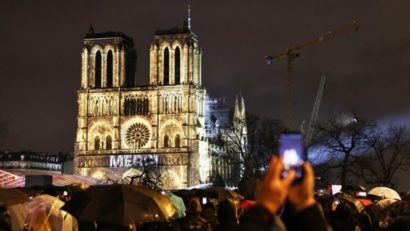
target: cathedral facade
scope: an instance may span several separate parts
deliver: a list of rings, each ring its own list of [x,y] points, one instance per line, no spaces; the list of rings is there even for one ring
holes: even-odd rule
[[[75,148],[75,173],[100,178],[117,179],[124,176],[129,169],[141,167],[148,157],[162,172],[166,188],[181,188],[207,181],[209,164],[205,131],[205,99],[206,91],[202,85],[201,66],[201,49],[197,37],[190,29],[189,24],[180,29],[157,31],[150,48],[150,77],[148,86],[135,86],[136,53],[132,39],[120,32],[94,33],[92,27],[84,39],[82,51],[82,64],[81,87],[78,91],[78,124]]]
[[[191,31],[189,16],[183,27],[169,30],[157,31],[150,47],[150,71],[149,84],[144,86],[135,85],[136,55],[133,40],[125,34],[118,32],[95,33],[92,26],[83,41],[82,53],[81,86],[77,93],[78,99],[78,120],[75,148],[75,174],[95,177],[102,179],[121,179],[143,167],[147,160],[160,170],[164,188],[171,189],[188,187],[208,182],[212,162],[209,150],[205,120],[206,108],[206,91],[202,84],[201,63],[202,51],[196,34]]]

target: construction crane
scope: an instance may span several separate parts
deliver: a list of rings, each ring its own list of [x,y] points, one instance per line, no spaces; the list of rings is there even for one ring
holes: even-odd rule
[[[276,61],[282,58],[286,58],[287,64],[287,70],[288,92],[288,110],[287,114],[288,122],[287,120],[289,130],[295,130],[294,125],[294,98],[293,87],[292,72],[293,68],[292,66],[293,60],[299,57],[299,52],[304,49],[319,44],[336,37],[349,32],[353,31],[357,31],[359,28],[359,22],[353,21],[352,23],[344,27],[338,29],[334,31],[330,31],[323,35],[319,37],[305,42],[299,45],[284,50],[272,56],[265,56],[265,61],[266,59],[267,64],[271,64]]]
[[[314,125],[316,122],[320,106],[322,96],[324,87],[326,82],[326,76],[324,75],[322,75],[319,86],[315,101],[311,116],[305,135],[305,145],[307,148],[310,143],[312,138],[312,134],[314,129]]]

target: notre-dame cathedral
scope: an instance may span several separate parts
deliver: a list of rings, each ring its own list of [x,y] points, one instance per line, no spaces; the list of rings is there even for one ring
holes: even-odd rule
[[[154,161],[162,173],[166,188],[183,188],[207,182],[212,169],[216,169],[210,153],[206,120],[206,97],[206,91],[202,84],[201,63],[201,48],[196,34],[191,31],[189,16],[183,27],[167,30],[157,31],[150,47],[150,68],[149,85],[139,86],[135,85],[135,76],[137,56],[132,38],[120,32],[95,33],[92,26],[84,38],[82,52],[81,87],[78,91],[78,121],[75,148],[75,174],[90,176],[102,179],[121,179],[132,169],[139,169],[147,158]]]

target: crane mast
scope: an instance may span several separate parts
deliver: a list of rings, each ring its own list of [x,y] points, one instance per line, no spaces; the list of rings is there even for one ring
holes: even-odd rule
[[[323,92],[326,81],[326,76],[324,75],[322,75],[319,86],[315,101],[313,109],[305,137],[305,146],[308,146],[310,143],[312,138],[312,134],[314,129],[314,125],[316,122],[319,110]]]

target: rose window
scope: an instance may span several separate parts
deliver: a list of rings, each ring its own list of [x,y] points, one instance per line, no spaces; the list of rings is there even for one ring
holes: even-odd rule
[[[149,142],[150,136],[150,131],[147,126],[141,123],[136,123],[129,127],[126,134],[126,141],[129,147],[134,148],[139,148],[143,147]]]

